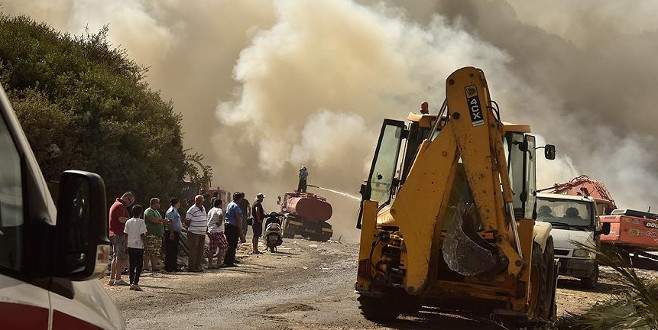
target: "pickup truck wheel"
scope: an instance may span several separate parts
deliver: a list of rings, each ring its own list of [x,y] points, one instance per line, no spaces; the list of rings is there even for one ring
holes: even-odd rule
[[[598,283],[598,279],[599,275],[598,264],[597,266],[592,277],[588,278],[582,278],[580,279],[582,287],[588,289],[593,289]]]

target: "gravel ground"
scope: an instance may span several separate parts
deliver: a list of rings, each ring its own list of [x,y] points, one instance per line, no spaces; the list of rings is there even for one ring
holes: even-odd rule
[[[129,291],[127,287],[105,287],[121,310],[129,329],[217,329],[254,328],[277,329],[371,329],[395,328],[402,329],[435,328],[438,324],[447,329],[498,329],[495,325],[476,322],[460,317],[427,310],[414,317],[404,317],[386,327],[366,320],[360,315],[353,287],[355,282],[357,245],[352,243],[327,242],[321,243],[298,239],[287,239],[277,252],[258,255],[247,255],[251,247],[247,244],[241,245],[239,255],[240,267],[212,270],[202,273],[151,274],[147,272],[140,282],[144,292]],[[558,313],[564,316],[566,312],[578,313],[598,301],[604,300],[620,288],[611,281],[611,270],[601,269],[601,283],[596,289],[588,291],[581,289],[578,280],[560,279],[558,293]],[[656,272],[645,272],[645,276],[655,276]]]

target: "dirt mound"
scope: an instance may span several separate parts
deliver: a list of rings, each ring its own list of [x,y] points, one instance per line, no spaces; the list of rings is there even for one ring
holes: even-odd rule
[[[316,308],[305,304],[295,303],[286,303],[275,306],[269,307],[265,309],[265,313],[270,314],[281,314],[293,312],[298,311],[310,311],[317,310]]]

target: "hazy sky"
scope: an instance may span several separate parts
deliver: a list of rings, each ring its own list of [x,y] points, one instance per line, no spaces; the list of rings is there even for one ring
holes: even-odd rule
[[[586,173],[605,182],[620,206],[645,210],[649,205],[658,206],[656,127],[658,111],[653,110],[653,92],[658,80],[656,1],[551,1],[550,6],[538,1],[365,1],[333,0],[293,1],[246,0],[234,1],[182,1],[2,0],[2,10],[11,14],[25,13],[67,32],[95,31],[109,24],[111,41],[149,69],[148,80],[184,114],[185,145],[206,154],[215,169],[215,184],[254,195],[261,191],[269,195],[270,208],[278,193],[295,188],[296,170],[302,163],[309,167],[311,183],[355,193],[365,176],[382,118],[403,118],[426,100],[435,111],[444,97],[444,80],[455,68],[470,65],[485,69],[493,97],[501,105],[503,120],[529,123],[536,133],[558,146],[559,160],[540,164],[539,183],[544,186]],[[341,223],[341,233],[353,238],[356,202],[336,196],[328,196],[335,206],[334,223]]]

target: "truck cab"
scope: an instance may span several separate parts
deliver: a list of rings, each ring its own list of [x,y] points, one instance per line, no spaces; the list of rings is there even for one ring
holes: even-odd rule
[[[592,197],[545,193],[538,193],[537,198],[537,221],[549,222],[552,226],[552,234],[554,242],[554,254],[560,261],[559,274],[567,276],[579,278],[584,288],[593,288],[598,283],[599,270],[595,255],[587,250],[577,245],[579,244],[591,246],[599,242],[601,234],[610,229],[609,225],[603,227],[598,220],[597,205]]]
[[[47,185],[26,137],[2,88],[0,87],[0,169],[0,329],[123,329],[125,325],[118,310],[97,279],[107,266],[109,246],[104,182],[99,175],[81,171],[65,171],[60,178],[57,206],[53,200]]]

